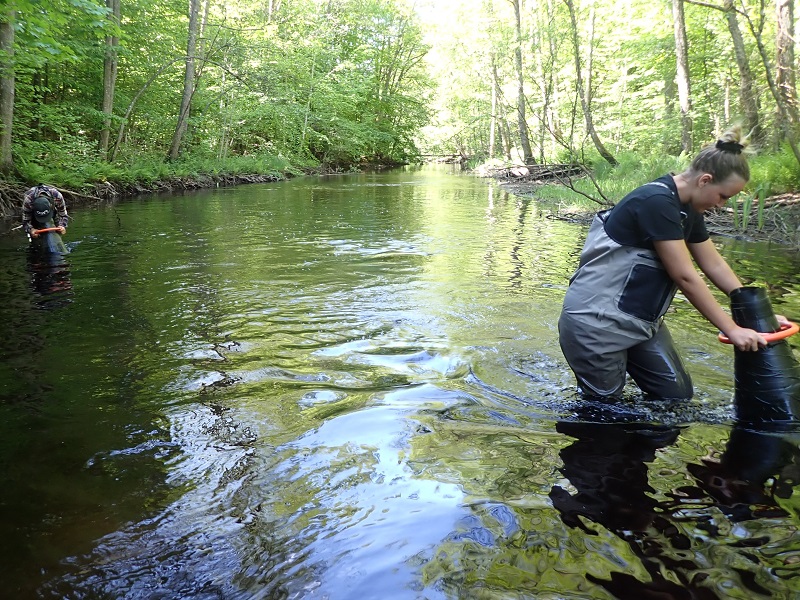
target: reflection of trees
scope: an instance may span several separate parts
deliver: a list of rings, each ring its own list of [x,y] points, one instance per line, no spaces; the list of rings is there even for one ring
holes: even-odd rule
[[[708,599],[738,597],[793,597],[800,586],[794,579],[800,567],[800,543],[791,502],[800,464],[798,445],[790,436],[734,429],[723,451],[670,467],[670,462],[684,453],[684,443],[662,456],[662,450],[678,442],[679,428],[645,424],[558,422],[555,436],[539,433],[510,435],[477,431],[468,439],[449,435],[436,453],[444,463],[425,471],[447,480],[447,469],[458,468],[469,499],[466,512],[436,549],[421,571],[424,583],[458,597],[459,591],[477,586],[488,596],[512,593],[529,597],[567,597],[641,599]],[[557,452],[563,466],[555,470],[559,460],[553,455],[567,434],[570,441]],[[699,441],[690,435],[686,444]]]
[[[523,269],[525,262],[521,256],[525,243],[524,231],[525,223],[529,207],[531,203],[531,198],[522,196],[517,203],[519,210],[517,223],[512,230],[512,245],[510,249],[511,267],[511,272],[509,276],[509,281],[512,288],[521,288],[522,281]]]

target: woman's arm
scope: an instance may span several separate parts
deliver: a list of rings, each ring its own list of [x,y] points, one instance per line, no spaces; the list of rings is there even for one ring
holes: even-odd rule
[[[692,258],[698,247],[707,244],[711,247],[710,251],[706,248],[700,250],[698,264],[715,285],[727,294],[741,285],[738,279],[713,246],[711,240],[698,244],[693,244],[692,255],[684,240],[665,240],[654,242],[655,248],[667,272],[684,295],[699,312],[730,339],[739,350],[758,350],[759,346],[766,346],[766,341],[761,334],[751,329],[739,327],[715,299],[708,287],[695,268]],[[723,268],[713,257],[715,253],[724,264]],[[707,272],[704,268],[709,268],[713,274]]]
[[[710,240],[697,244],[688,244],[688,248],[698,266],[715,286],[727,295],[742,285],[738,277],[718,251],[716,247]],[[782,315],[775,314],[775,317],[780,324],[787,324],[790,322]]]
[[[701,243],[687,244],[689,251],[700,269],[718,289],[727,295],[735,289],[742,287],[742,283],[725,260],[720,254],[710,239]]]

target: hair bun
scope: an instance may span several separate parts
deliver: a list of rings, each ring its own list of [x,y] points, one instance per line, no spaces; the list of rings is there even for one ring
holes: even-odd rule
[[[723,151],[727,152],[731,152],[735,154],[740,154],[743,150],[745,146],[739,142],[733,141],[724,141],[720,139],[716,141],[716,148]]]

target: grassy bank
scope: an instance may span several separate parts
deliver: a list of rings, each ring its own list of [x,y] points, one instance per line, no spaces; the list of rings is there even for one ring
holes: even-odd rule
[[[169,163],[161,157],[141,156],[127,163],[112,163],[88,160],[77,163],[67,160],[50,163],[19,163],[16,177],[0,180],[0,216],[9,217],[18,216],[24,191],[37,183],[47,183],[61,189],[70,206],[127,197],[138,194],[280,180],[310,173],[327,171],[315,162],[266,154],[225,159],[191,157]]]
[[[755,156],[750,158],[751,178],[743,192],[729,202],[727,207],[708,215],[707,220],[716,233],[751,239],[765,239],[800,247],[800,169],[790,150],[786,148],[779,153]],[[599,209],[617,202],[630,191],[669,172],[680,172],[688,166],[690,158],[663,156],[644,158],[631,154],[618,155],[620,164],[614,167],[603,161],[596,161],[591,166],[591,177],[579,177],[569,181],[529,182],[523,178],[507,180],[504,184],[513,194],[534,195],[538,201],[552,206],[557,213],[565,217],[576,218],[589,216]]]

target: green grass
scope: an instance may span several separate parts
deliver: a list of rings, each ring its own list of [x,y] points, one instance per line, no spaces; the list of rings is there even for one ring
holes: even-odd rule
[[[789,148],[784,146],[779,153],[757,156],[750,159],[751,178],[743,193],[733,200],[730,205],[737,221],[736,227],[745,230],[749,228],[762,228],[764,223],[764,200],[771,195],[800,190],[800,166]],[[600,201],[603,195],[614,204],[630,191],[667,173],[684,171],[690,161],[684,156],[658,156],[646,158],[624,153],[617,156],[619,163],[616,167],[600,160],[589,166],[597,186],[587,177],[573,180],[574,189]],[[558,203],[575,209],[596,209],[600,204],[569,188],[559,184],[543,185],[536,192],[536,197],[544,201]]]
[[[751,190],[762,189],[768,185],[769,194],[778,194],[800,190],[800,167],[789,146],[784,144],[778,153],[759,155],[750,159],[751,179],[747,189]]]
[[[546,185],[536,190],[536,197],[544,200],[556,202],[580,209],[588,209],[600,206],[604,195],[611,203],[616,203],[630,191],[669,172],[678,172],[684,169],[687,162],[683,157],[662,156],[647,158],[643,158],[630,153],[617,155],[618,165],[613,166],[604,161],[599,161],[590,166],[596,185],[587,177],[577,178],[572,181],[574,187],[578,192],[559,184]],[[586,194],[589,198],[577,192]]]
[[[148,185],[155,182],[204,176],[236,176],[252,174],[282,176],[286,174],[300,174],[303,169],[311,167],[307,161],[290,159],[269,154],[227,158],[222,160],[206,156],[189,156],[176,161],[166,161],[163,156],[140,154],[127,160],[110,163],[88,156],[73,163],[65,160],[56,166],[51,163],[20,159],[16,161],[20,183],[27,184],[46,182],[57,187],[76,191],[91,189],[94,184],[104,182],[119,185]]]

